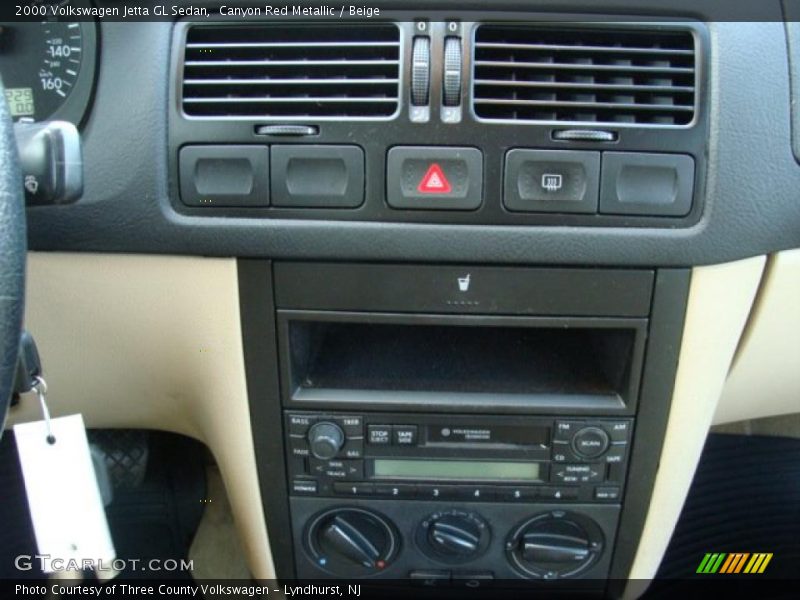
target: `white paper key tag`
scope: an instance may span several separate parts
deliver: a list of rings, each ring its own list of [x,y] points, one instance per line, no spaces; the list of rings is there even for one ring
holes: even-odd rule
[[[83,419],[80,414],[51,419],[44,405],[45,420],[15,425],[14,432],[39,554],[47,559],[40,562],[46,573],[110,565],[116,557],[91,457]]]

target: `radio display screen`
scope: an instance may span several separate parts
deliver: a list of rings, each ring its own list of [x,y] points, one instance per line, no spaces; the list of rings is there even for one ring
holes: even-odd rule
[[[526,481],[540,481],[540,464],[533,462],[513,462],[446,460],[436,460],[374,459],[374,476],[382,478],[404,478],[438,480],[503,480]]]

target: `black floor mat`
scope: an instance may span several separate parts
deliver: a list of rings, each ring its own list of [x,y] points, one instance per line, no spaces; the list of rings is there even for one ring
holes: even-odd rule
[[[172,434],[150,433],[150,455],[144,480],[134,486],[115,486],[113,502],[105,509],[118,558],[127,560],[128,568],[120,574],[124,579],[191,579],[190,571],[154,571],[147,568],[150,560],[157,559],[160,567],[168,558],[179,562],[187,558],[190,544],[202,516],[206,491],[204,447],[193,440]],[[0,503],[0,579],[24,578],[37,579],[44,577],[38,568],[23,572],[16,569],[13,562],[17,555],[36,555],[36,544],[25,498],[24,485],[12,432],[7,432],[0,443],[0,484],[3,490],[3,499]]]
[[[669,589],[668,580],[695,579],[747,578],[758,581],[788,579],[797,580],[800,563],[800,440],[776,437],[711,434],[708,438],[686,502],[657,576],[656,589]],[[706,553],[772,553],[773,557],[763,573],[752,576],[729,574],[708,575],[695,573]]]

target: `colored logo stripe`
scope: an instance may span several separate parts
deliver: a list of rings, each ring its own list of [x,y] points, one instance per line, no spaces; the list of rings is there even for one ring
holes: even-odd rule
[[[771,553],[706,553],[703,559],[697,569],[695,573],[710,574],[736,574],[740,573],[753,574],[763,573],[774,555]]]
[[[728,558],[723,565],[719,572],[728,574],[733,573],[739,573],[745,563],[745,562],[750,555],[749,553],[733,553],[728,555]]]
[[[725,553],[707,553],[697,570],[696,573],[712,574],[717,572],[726,555]]]
[[[743,571],[746,573],[763,573],[766,567],[773,557],[773,553],[755,553]]]

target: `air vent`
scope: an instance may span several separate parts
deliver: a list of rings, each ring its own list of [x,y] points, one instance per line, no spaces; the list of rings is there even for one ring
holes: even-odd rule
[[[186,115],[198,117],[271,118],[378,118],[391,116],[396,112],[399,100],[400,47],[399,30],[395,25],[366,26],[362,25],[307,25],[283,24],[279,26],[193,26],[188,32],[185,52],[183,90],[183,108]]]
[[[690,32],[594,28],[578,28],[566,29],[540,26],[482,25],[476,31],[473,82],[474,113],[480,118],[494,120],[574,122],[579,123],[622,123],[656,125],[685,125],[692,121],[694,115],[696,82],[694,39]]]

